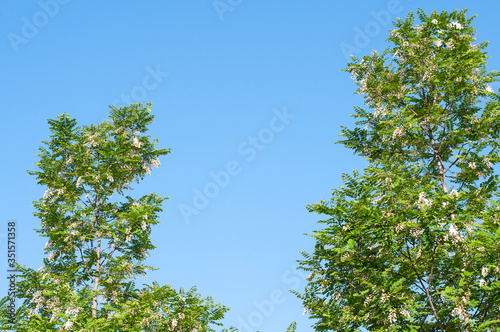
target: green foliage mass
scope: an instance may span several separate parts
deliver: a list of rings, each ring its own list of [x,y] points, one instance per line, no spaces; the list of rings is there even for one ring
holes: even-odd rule
[[[157,149],[158,140],[145,135],[154,117],[150,112],[151,105],[133,104],[128,107],[111,107],[110,120],[97,125],[78,127],[76,120],[65,114],[48,121],[52,135],[40,149],[38,169],[29,173],[37,177],[38,183],[48,188],[42,199],[34,202],[35,214],[41,221],[41,228],[36,232],[49,239],[44,249],[49,256],[43,260],[43,265],[38,271],[18,265],[19,279],[16,285],[16,297],[19,305],[13,322],[8,311],[8,297],[0,302],[0,328],[20,331],[215,331],[211,326],[218,325],[229,308],[213,302],[212,297],[202,298],[194,288],[188,291],[173,289],[169,286],[161,286],[155,282],[140,289],[135,286],[135,278],[146,276],[146,271],[154,268],[143,264],[149,251],[156,247],[150,241],[151,228],[160,222],[158,218],[165,198],[154,193],[138,198],[126,197],[126,190],[132,190],[132,181],[140,182],[155,167],[160,166],[159,157],[169,154],[169,149]]]
[[[302,299],[317,331],[412,331],[500,331],[500,221],[499,180],[492,167],[499,161],[500,97],[488,84],[498,80],[498,72],[486,70],[486,42],[475,43],[475,31],[465,10],[426,14],[419,9],[417,23],[413,13],[395,23],[388,40],[392,44],[385,51],[353,60],[345,70],[351,74],[359,88],[356,92],[364,97],[368,110],[356,106],[354,115],[358,120],[354,129],[342,127],[343,145],[370,161],[363,173],[343,174],[344,185],[333,191],[332,199],[308,206],[309,211],[325,215],[324,228],[311,235],[316,241],[314,253],[305,253],[300,268],[311,272],[305,292],[296,294]]]

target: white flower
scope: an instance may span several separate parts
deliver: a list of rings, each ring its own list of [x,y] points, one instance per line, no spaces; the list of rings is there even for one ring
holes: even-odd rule
[[[158,158],[155,158],[155,159],[151,161],[151,165],[156,168],[158,168],[161,164]]]
[[[54,252],[50,254],[48,258],[49,262],[52,262],[54,258],[56,255],[56,253]]]
[[[76,185],[77,187],[81,187],[80,186],[82,182],[82,177],[80,177],[82,176],[78,177]]]
[[[407,310],[403,309],[402,310],[401,308],[400,313],[407,318],[410,318],[410,314]]]
[[[52,195],[53,191],[51,188],[48,188],[44,194],[43,197],[45,199],[51,196],[49,195]]]
[[[364,302],[363,306],[367,307],[366,306],[371,302],[373,296],[371,294],[367,296]]]
[[[467,320],[469,316],[467,310],[465,309],[460,305],[460,306],[455,307],[451,314],[454,316],[457,316],[464,321],[466,321]]]
[[[141,227],[141,228],[143,231],[146,230],[147,226],[147,224],[143,221],[142,220]]]
[[[420,258],[420,257],[422,253],[422,251],[420,247],[417,252],[415,258],[416,256],[416,259]]]
[[[442,40],[438,39],[434,41],[435,46],[437,47],[441,47],[443,43]]]
[[[391,323],[395,321],[396,321],[396,313],[392,308],[389,315],[389,320]]]
[[[174,329],[177,325],[177,319],[174,318],[172,321],[172,327],[174,327]]]
[[[450,193],[450,196],[458,197],[459,194],[458,193],[454,188]]]
[[[480,282],[480,287],[484,287],[482,286],[486,285],[486,281],[483,279],[481,279]]]
[[[456,21],[455,21],[450,23],[446,26],[450,28],[452,28],[453,27],[460,30],[464,27],[461,24]]]
[[[108,175],[107,178],[109,182],[113,183],[114,182],[114,178],[110,175]]]
[[[429,207],[432,205],[432,201],[430,199],[424,198],[426,197],[426,193],[422,192],[419,195],[419,199],[417,203],[419,206],[426,205]]]
[[[489,93],[494,93],[494,90],[488,85],[485,86],[485,91]]]
[[[489,159],[488,158],[484,158],[483,160],[487,167],[490,168],[492,167],[492,165]]]
[[[486,266],[485,265],[482,269],[482,276],[485,277],[488,275],[488,267]]]
[[[477,168],[476,167],[475,162],[469,162],[468,166],[473,169]]]
[[[147,163],[142,163],[142,167],[146,172],[149,175],[151,175],[151,171],[152,169],[151,165],[145,164]]]
[[[437,19],[433,19],[432,22],[434,24],[438,24],[438,23]]]
[[[449,237],[450,235],[452,239],[452,243],[457,244],[455,243],[461,242],[463,238],[454,224],[451,224],[449,230]]]
[[[402,127],[398,127],[393,133],[392,138],[393,140],[397,138],[402,136],[404,133],[405,132],[403,128]]]
[[[423,229],[415,228],[411,230],[410,233],[412,237],[418,237],[422,232],[423,234]]]
[[[132,145],[136,147],[140,148],[143,143],[139,142],[139,141],[137,137],[135,137],[134,136]]]
[[[453,40],[449,40],[446,44],[446,45],[450,50],[454,49],[454,47]]]

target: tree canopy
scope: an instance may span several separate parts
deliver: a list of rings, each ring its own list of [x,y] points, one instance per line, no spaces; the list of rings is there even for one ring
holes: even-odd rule
[[[366,108],[355,107],[356,128],[342,127],[341,136],[346,138],[338,142],[368,160],[369,165],[363,173],[343,174],[344,185],[334,191],[331,199],[307,206],[309,211],[325,215],[324,228],[310,235],[317,241],[313,253],[304,252],[301,268],[311,272],[305,292],[296,294],[302,299],[317,331],[354,331],[363,328],[374,331],[500,331],[500,221],[499,180],[492,167],[499,161],[500,100],[489,84],[498,80],[498,72],[486,70],[486,42],[476,43],[476,32],[465,10],[427,14],[419,9],[416,20],[414,12],[396,21],[388,39],[390,46],[381,53],[374,51],[360,59],[353,57],[345,71],[350,73],[358,86],[356,93],[364,97]]]

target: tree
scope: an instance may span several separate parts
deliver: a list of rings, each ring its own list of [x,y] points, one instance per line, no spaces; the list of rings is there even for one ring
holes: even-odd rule
[[[24,301],[16,312],[15,326],[9,323],[6,304],[7,298],[2,301],[0,321],[4,329],[15,328],[19,331],[212,331],[211,324],[218,325],[228,308],[214,302],[210,297],[203,299],[193,289],[176,291],[169,286],[159,286],[156,282],[141,289],[136,288],[134,278],[146,275],[146,271],[155,269],[143,264],[148,252],[156,247],[150,241],[151,227],[159,223],[158,216],[165,198],[153,193],[137,199],[125,195],[127,190],[132,190],[131,181],[141,181],[146,174],[150,175],[152,168],[160,166],[159,157],[169,154],[169,149],[156,149],[159,140],[144,135],[154,118],[150,113],[151,105],[133,104],[129,107],[111,108],[109,120],[97,125],[77,127],[77,122],[66,114],[48,121],[52,134],[44,147],[40,147],[38,170],[28,172],[38,178],[38,184],[48,187],[42,199],[34,202],[37,217],[41,219],[41,228],[36,231],[49,239],[44,249],[49,256],[43,260],[44,266],[37,271],[20,266],[21,280],[17,283],[16,298]],[[112,197],[116,193],[125,198],[121,203],[118,198]]]
[[[356,93],[364,96],[366,105],[371,111],[356,106],[354,117],[359,119],[354,129],[342,128],[341,134],[345,139],[338,142],[367,159],[369,164],[363,173],[343,174],[344,185],[334,190],[331,199],[308,206],[308,211],[326,215],[325,228],[311,234],[316,242],[313,254],[304,252],[300,267],[311,272],[305,292],[297,293],[312,318],[317,331],[352,331],[363,328],[374,331],[500,331],[500,223],[499,180],[492,166],[499,161],[500,97],[488,84],[498,80],[498,72],[486,70],[486,42],[474,44],[475,30],[466,16],[466,10],[426,14],[418,9],[419,25],[415,25],[414,13],[396,21],[388,39],[392,45],[379,55],[376,51],[360,60],[354,57],[346,69],[359,87]]]

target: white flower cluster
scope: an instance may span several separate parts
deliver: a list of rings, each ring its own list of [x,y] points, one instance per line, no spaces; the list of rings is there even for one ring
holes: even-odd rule
[[[365,306],[365,307],[370,304],[371,300],[372,302],[373,295],[371,294],[369,295],[365,298],[365,300],[363,306]]]
[[[486,266],[485,265],[482,269],[482,275],[483,277],[487,277],[488,273],[488,267]]]
[[[347,260],[347,259],[351,258],[351,254],[349,253],[345,253],[341,258],[342,261]]]
[[[49,262],[52,262],[56,255],[56,253],[54,252],[50,254],[48,258]]]
[[[431,200],[426,198],[426,193],[422,192],[419,195],[419,199],[417,203],[417,205],[418,205],[422,208],[423,205],[425,205],[429,207],[432,205],[432,201]]]
[[[158,158],[155,158],[155,159],[151,161],[151,165],[156,168],[158,168],[161,164]]]
[[[53,194],[54,191],[50,188],[48,188],[44,194],[43,197],[43,199],[45,199],[49,197]]]
[[[459,22],[455,21],[450,23],[446,26],[450,28],[455,28],[459,30],[463,29],[463,27]]]
[[[422,253],[422,251],[420,247],[416,253],[415,259],[416,257],[416,259],[420,258],[420,257]]]
[[[44,302],[44,298],[42,294],[42,291],[38,291],[34,293],[34,294],[31,301],[32,302],[37,304],[35,309],[30,312],[31,315],[36,314],[38,313],[42,306]]]
[[[468,320],[469,315],[467,310],[464,306],[464,305],[461,304],[454,308],[454,309],[451,314],[454,316],[458,316],[459,318],[465,322]]]
[[[438,23],[437,19],[433,19],[432,22],[434,24],[438,24]]]
[[[490,93],[494,93],[494,90],[488,85],[486,85],[484,89],[485,89],[486,92]]]
[[[143,162],[142,164],[142,168],[145,170],[148,175],[152,175],[151,174],[152,167],[151,164],[147,164]]]
[[[143,143],[139,141],[137,137],[134,137],[133,140],[132,145],[139,148],[143,145]]]
[[[463,237],[458,230],[454,224],[450,224],[449,231],[449,235],[448,233],[445,237],[445,241],[446,241],[451,237],[453,243],[455,244],[461,242],[463,239]]]
[[[82,310],[83,310],[82,308],[78,307],[71,309],[67,309],[65,312],[66,315],[76,315]]]
[[[435,46],[439,48],[440,47],[443,45],[443,41],[439,39],[438,39],[433,42]]]
[[[407,318],[410,318],[410,314],[409,311],[408,311],[405,309],[401,309],[400,312],[400,314]]]
[[[391,309],[389,315],[389,320],[392,324],[393,323],[396,321],[396,311],[393,309]]]
[[[488,158],[484,158],[483,161],[489,169],[490,167],[491,169],[492,165],[489,159]]]
[[[422,232],[423,234],[423,229],[421,229],[417,227],[414,228],[410,231],[410,235],[415,238],[419,236]]]

